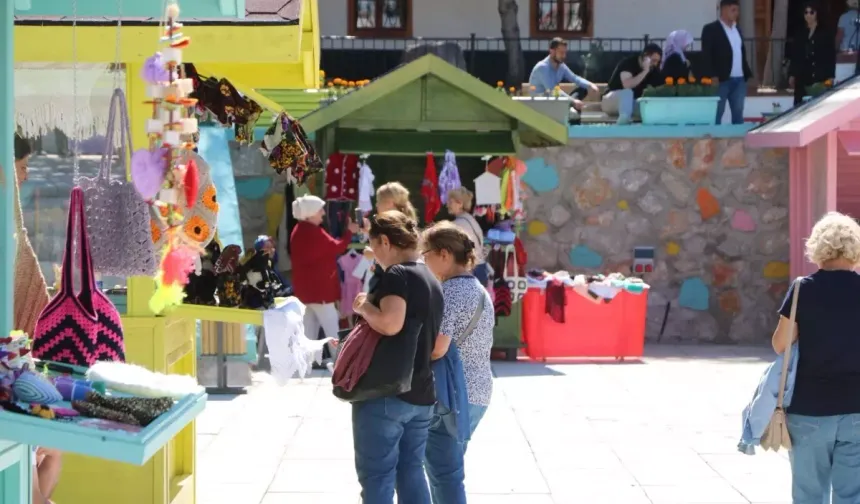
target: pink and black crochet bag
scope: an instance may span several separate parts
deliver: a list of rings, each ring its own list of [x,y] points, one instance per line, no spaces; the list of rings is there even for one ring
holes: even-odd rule
[[[100,360],[124,361],[124,340],[119,313],[111,301],[96,288],[84,210],[84,196],[81,187],[75,187],[71,192],[65,252],[63,261],[60,290],[40,314],[35,326],[32,355],[40,359],[86,367]],[[78,233],[80,277],[81,290],[75,293],[73,278],[75,230],[77,226]]]

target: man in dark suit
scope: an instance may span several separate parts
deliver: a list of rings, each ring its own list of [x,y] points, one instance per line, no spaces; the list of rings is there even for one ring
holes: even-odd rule
[[[720,125],[728,101],[733,124],[742,124],[744,105],[746,94],[746,81],[751,78],[752,72],[748,64],[742,35],[737,25],[739,13],[739,0],[720,0],[720,8],[719,19],[704,26],[701,33],[702,53],[700,77],[710,77],[719,88],[719,99],[716,122]]]

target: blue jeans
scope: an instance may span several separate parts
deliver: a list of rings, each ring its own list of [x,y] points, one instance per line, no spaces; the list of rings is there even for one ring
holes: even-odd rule
[[[464,444],[453,437],[445,426],[440,416],[434,415],[428,435],[425,454],[425,466],[430,486],[430,492],[433,504],[466,504],[466,498],[464,481],[465,477],[464,460]]]
[[[744,120],[743,116],[746,93],[746,82],[744,78],[740,77],[733,77],[726,81],[720,82],[718,90],[719,100],[717,109],[716,124],[721,124],[722,119],[725,111],[726,102],[728,101],[731,115],[732,124],[743,124]]]
[[[423,467],[430,423],[433,413],[433,406],[420,406],[407,403],[395,397],[386,397],[352,404],[352,417],[356,471],[362,490],[361,495],[363,504],[392,504],[396,488],[399,503],[430,504],[430,497]]]
[[[474,433],[478,425],[486,412],[488,407],[480,405],[473,404],[469,404],[470,432],[469,440],[466,441],[464,448],[464,452],[465,452],[469,441]]]
[[[833,495],[832,504],[860,504],[860,414],[814,417],[790,414],[786,417],[792,444],[790,455],[792,478],[792,498],[794,504],[815,504],[830,503],[831,486]]]

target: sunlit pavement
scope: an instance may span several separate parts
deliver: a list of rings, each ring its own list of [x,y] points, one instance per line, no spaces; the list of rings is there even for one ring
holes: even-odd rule
[[[466,485],[470,504],[640,504],[681,504],[790,503],[790,476],[786,453],[745,456],[735,450],[741,427],[740,412],[750,397],[765,366],[774,357],[770,348],[651,345],[643,362],[621,363],[595,361],[556,364],[496,362],[494,400],[468,449]],[[199,504],[351,504],[359,502],[359,488],[354,471],[349,406],[332,397],[330,380],[317,373],[303,382],[295,379],[283,389],[263,380],[241,396],[213,396],[197,423],[198,447],[197,483]]]

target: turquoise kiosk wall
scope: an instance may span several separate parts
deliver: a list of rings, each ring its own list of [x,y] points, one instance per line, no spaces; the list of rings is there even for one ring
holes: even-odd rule
[[[201,126],[198,147],[198,153],[210,166],[212,180],[216,187],[219,206],[219,212],[217,220],[217,235],[223,247],[233,244],[243,247],[243,238],[236,185],[228,142],[234,138],[234,129],[217,126]],[[246,330],[246,340],[250,348],[256,348],[256,334],[254,326],[247,325]],[[199,324],[198,326],[198,353],[201,349]]]

